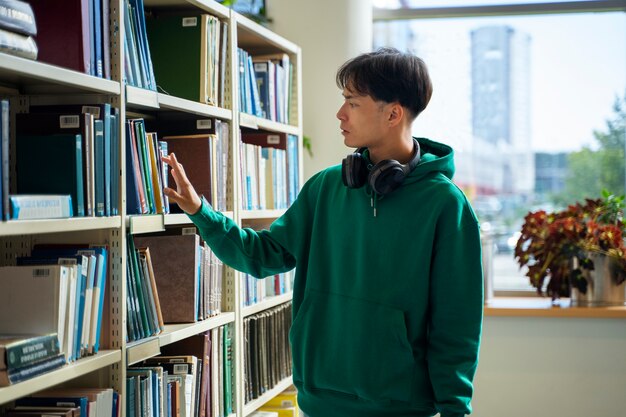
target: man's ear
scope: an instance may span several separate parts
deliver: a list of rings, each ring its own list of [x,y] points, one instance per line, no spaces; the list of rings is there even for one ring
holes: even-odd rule
[[[405,116],[406,118],[405,109],[398,103],[391,103],[390,106],[388,116],[388,122],[390,127],[394,127],[404,120]]]

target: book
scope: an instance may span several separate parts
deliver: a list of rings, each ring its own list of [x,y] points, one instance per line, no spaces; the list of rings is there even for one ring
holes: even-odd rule
[[[34,12],[38,31],[36,39],[39,50],[38,60],[87,74],[95,75],[95,69],[90,58],[94,47],[91,40],[90,31],[93,30],[92,18],[90,18],[90,10],[91,0],[65,0],[62,8],[57,1],[45,0],[31,0],[30,3]]]
[[[50,358],[44,359],[20,368],[3,370],[0,370],[0,387],[15,384],[61,367],[66,363],[66,359],[64,353],[60,353]]]
[[[72,198],[72,212],[81,217],[85,215],[84,204],[82,139],[81,135],[71,134],[59,134],[55,135],[18,136],[16,149],[17,169],[17,194],[70,194]]]
[[[211,339],[208,333],[204,333],[191,336],[171,344],[167,345],[161,347],[161,353],[166,356],[187,355],[191,355],[197,357],[202,363],[202,378],[199,393],[199,400],[198,417],[210,417],[211,391]]]
[[[4,29],[8,31],[20,33],[29,36],[33,36],[37,34],[37,28],[34,14],[32,8],[28,2],[19,0],[0,0],[0,28]]]
[[[196,306],[198,302],[199,266],[198,248],[200,240],[198,235],[192,234],[190,235],[166,236],[134,236],[134,244],[138,247],[147,247],[150,251],[155,280],[157,285],[160,306],[164,323],[188,323],[197,321]]]
[[[0,52],[9,54],[33,60],[37,59],[38,53],[38,47],[33,37],[10,31],[0,28]]]
[[[81,139],[83,170],[82,176],[83,188],[84,212],[86,216],[94,216],[95,200],[95,142],[95,132],[94,121],[100,118],[100,107],[96,106],[64,105],[48,106],[30,106],[30,113],[17,113],[16,118],[16,131],[18,137],[26,135],[33,136],[46,136],[52,134],[81,134]]]
[[[180,13],[171,14],[163,13],[159,14],[155,13],[146,19],[148,37],[155,76],[159,89],[170,95],[198,102],[217,105],[217,94],[207,94],[209,85],[212,85],[209,75],[209,64],[207,55],[208,43],[215,41],[209,38],[208,32],[209,20],[218,20],[212,16],[204,14],[181,15]]]
[[[215,204],[217,197],[214,193],[215,189],[213,183],[216,179],[216,157],[215,146],[218,139],[216,135],[200,134],[196,135],[168,136],[162,138],[168,145],[168,151],[175,154],[178,161],[185,167],[185,171],[189,180],[194,187],[198,194],[205,197],[209,203]],[[170,172],[168,180],[169,184],[176,184]]]
[[[15,402],[15,407],[62,407],[79,408],[79,417],[88,417],[88,398],[83,396],[61,396],[39,397],[30,396],[17,399]]]
[[[0,100],[0,220],[8,220],[10,215],[9,204],[9,177],[10,173],[9,154],[10,131],[9,126],[9,100]]]
[[[70,417],[80,417],[80,407],[54,407],[32,406],[15,406],[5,412],[4,417],[43,417],[47,416]]]
[[[22,334],[16,335],[0,334],[0,370],[20,368],[34,363],[40,360],[49,358],[61,352],[57,333],[49,333],[47,334],[34,334],[28,335]]]
[[[10,207],[10,219],[15,220],[21,220],[63,218],[68,218],[73,216],[71,195],[41,195],[9,195]]]
[[[60,341],[64,340],[65,334],[65,318],[68,293],[69,267],[60,265],[35,265],[31,266],[10,266],[0,267],[0,332],[16,334],[25,333],[57,333]]]

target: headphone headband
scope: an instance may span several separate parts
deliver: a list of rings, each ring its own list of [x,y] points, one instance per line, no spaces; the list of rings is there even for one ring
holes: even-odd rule
[[[413,138],[414,145],[413,149],[413,153],[408,163],[402,164],[395,160],[391,159],[384,160],[379,162],[368,170],[368,162],[362,154],[368,149],[365,147],[360,147],[352,154],[347,156],[342,163],[342,178],[344,185],[350,188],[358,188],[368,182],[371,188],[379,195],[384,195],[389,193],[399,187],[404,180],[419,163],[421,156],[420,146],[417,140]]]

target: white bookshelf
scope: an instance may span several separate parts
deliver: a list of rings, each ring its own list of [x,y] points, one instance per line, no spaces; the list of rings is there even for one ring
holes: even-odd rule
[[[241,297],[241,274],[226,267],[222,314],[194,323],[168,324],[160,335],[130,343],[126,342],[126,235],[162,232],[169,226],[192,225],[186,214],[126,215],[125,123],[127,118],[142,117],[150,118],[161,113],[216,118],[230,125],[229,147],[230,151],[227,206],[229,210],[223,213],[239,224],[263,224],[281,216],[285,210],[243,211],[241,207],[239,132],[240,127],[297,135],[299,142],[300,183],[302,172],[301,54],[299,46],[212,0],[144,0],[144,8],[158,10],[176,9],[197,13],[208,12],[230,25],[224,107],[213,106],[162,93],[124,85],[124,28],[123,20],[124,0],[110,0],[111,81],[52,65],[0,53],[0,97],[22,102],[53,104],[72,103],[109,103],[120,110],[120,171],[111,178],[120,184],[120,216],[22,221],[0,221],[0,264],[8,265],[15,256],[28,254],[32,242],[89,242],[107,244],[110,248],[110,275],[107,290],[108,306],[107,343],[99,353],[27,381],[0,389],[0,407],[24,396],[95,373],[99,374],[102,386],[112,387],[122,394],[122,401],[126,400],[125,385],[127,366],[160,353],[160,347],[229,324],[233,330],[233,378],[234,416],[245,416],[291,384],[291,378],[285,379],[260,398],[244,405],[244,357],[243,318],[289,301],[292,293],[271,298],[253,306],[243,308]],[[279,52],[288,54],[294,67],[293,78],[294,97],[297,102],[291,105],[291,124],[280,123],[240,113],[239,106],[237,46],[245,49],[253,55]],[[122,417],[125,413],[125,403],[121,403]],[[11,141],[15,141],[13,128]]]

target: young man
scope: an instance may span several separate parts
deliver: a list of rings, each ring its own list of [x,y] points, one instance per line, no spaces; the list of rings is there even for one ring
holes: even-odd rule
[[[388,48],[354,57],[340,68],[336,78],[345,100],[337,114],[345,145],[359,149],[339,166],[333,166],[313,176],[302,189],[293,205],[265,231],[242,229],[199,198],[173,154],[163,159],[171,166],[178,190],[167,189],[165,194],[187,212],[205,240],[224,263],[260,278],[296,268],[293,299],[294,319],[290,335],[293,357],[293,380],[298,389],[301,409],[311,417],[423,417],[440,413],[442,417],[456,417],[471,413],[472,381],[477,365],[483,306],[481,257],[478,222],[464,194],[450,181],[454,172],[453,150],[448,146],[411,135],[411,124],[428,103],[433,88],[425,65],[419,58]]]

